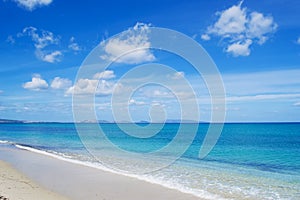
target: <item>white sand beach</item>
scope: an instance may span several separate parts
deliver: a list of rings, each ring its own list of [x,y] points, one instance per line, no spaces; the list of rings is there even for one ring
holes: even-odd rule
[[[46,189],[35,182],[31,180],[21,173],[16,170],[10,165],[9,164],[2,161],[0,161],[0,199],[3,200],[7,199],[8,200],[35,200],[39,199],[48,200],[67,200],[67,198],[66,198],[47,189]]]
[[[1,148],[0,155],[0,160],[3,160],[7,163],[1,162],[0,196],[3,196],[12,200],[18,199],[31,200],[39,199],[48,200],[52,199],[58,200],[63,199],[80,200],[84,199],[97,200],[154,200],[166,200],[170,199],[175,200],[194,200],[199,198],[189,194],[182,193],[178,191],[129,177],[99,170],[89,167],[71,163],[61,160],[56,159],[51,157],[27,151],[9,148]]]

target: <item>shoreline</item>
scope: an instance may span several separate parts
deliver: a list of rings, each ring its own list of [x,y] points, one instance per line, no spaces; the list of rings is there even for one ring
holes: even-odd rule
[[[52,191],[58,194],[61,194],[71,200],[87,199],[126,200],[138,200],[142,199],[147,200],[153,199],[162,200],[168,199],[181,200],[195,200],[199,198],[190,194],[183,193],[174,189],[170,189],[157,184],[146,182],[138,179],[96,169],[87,166],[83,166],[50,157],[46,155],[41,155],[33,152],[11,148],[0,147],[0,159],[7,163],[19,173],[24,174],[33,182],[38,183],[38,187],[47,188],[49,193]],[[0,190],[0,196],[4,195]]]

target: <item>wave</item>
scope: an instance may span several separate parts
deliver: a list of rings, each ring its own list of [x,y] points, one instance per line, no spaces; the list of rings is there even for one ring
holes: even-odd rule
[[[170,189],[176,190],[183,193],[192,195],[201,198],[210,200],[217,199],[222,199],[220,196],[212,194],[204,190],[200,191],[196,191],[192,189],[186,187],[171,180],[167,182],[164,180],[159,180],[159,179],[148,174],[146,175],[138,175],[130,174],[113,170],[104,166],[99,163],[94,162],[77,160],[73,158],[72,158],[68,155],[62,153],[56,152],[51,153],[47,151],[41,150],[29,145],[16,143],[8,141],[4,141],[0,140],[0,144],[13,144],[16,148],[47,156],[60,160],[71,163],[87,167],[89,167],[108,172],[133,178],[146,182],[159,185],[164,187]]]

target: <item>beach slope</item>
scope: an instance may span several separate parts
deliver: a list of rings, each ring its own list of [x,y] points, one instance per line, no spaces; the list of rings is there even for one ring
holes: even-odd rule
[[[21,174],[9,167],[9,165],[2,163],[4,170],[1,170],[1,186],[0,195],[11,198],[10,200],[18,199],[55,199],[59,200],[63,198],[50,192],[51,191],[61,194],[73,200],[89,199],[92,200],[151,200],[165,200],[169,199],[176,200],[195,200],[199,198],[189,194],[182,193],[178,191],[133,178],[96,169],[89,167],[67,162],[47,156],[23,150],[19,150],[14,148],[0,148],[0,159],[10,164],[21,173]],[[25,178],[22,174],[25,174],[27,176],[40,185],[37,185]],[[47,188],[49,191],[46,191],[41,188]],[[15,195],[23,195],[21,198]]]

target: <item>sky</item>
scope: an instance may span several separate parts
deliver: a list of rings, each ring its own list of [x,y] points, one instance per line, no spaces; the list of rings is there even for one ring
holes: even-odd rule
[[[175,119],[194,120],[192,100],[196,100],[200,114],[199,121],[211,121],[213,111],[218,112],[218,106],[212,105],[210,94],[204,78],[189,62],[175,54],[159,49],[151,49],[153,42],[150,36],[151,28],[158,27],[176,31],[185,35],[200,44],[214,62],[222,79],[225,92],[226,107],[224,111],[226,115],[225,122],[300,122],[300,2],[292,0],[235,1],[231,0],[225,1],[214,0],[208,1],[151,0],[139,1],[104,1],[88,0],[84,1],[34,0],[0,0],[0,60],[0,119],[15,119],[33,121],[56,121],[67,122],[74,121],[73,111],[89,110],[96,115],[98,120],[118,121],[129,121],[124,114],[128,113],[133,121],[148,121],[159,122],[165,119]],[[78,75],[81,68],[90,62],[94,48],[101,48],[101,54],[97,55],[97,62],[108,62],[112,64],[106,69],[95,68],[87,77]],[[91,96],[95,97],[93,105],[74,105],[72,99]],[[142,65],[144,69],[122,79],[131,69]],[[134,88],[138,80],[148,83],[140,87]],[[118,94],[129,95],[122,103]],[[188,93],[187,81],[195,92]],[[80,120],[94,120],[83,114]],[[163,84],[154,84],[155,80]]]

